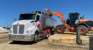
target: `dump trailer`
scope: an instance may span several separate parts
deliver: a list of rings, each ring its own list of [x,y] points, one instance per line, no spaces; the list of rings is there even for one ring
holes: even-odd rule
[[[49,16],[46,16],[46,13],[45,13],[38,11],[34,11],[36,12],[28,13],[24,13],[20,14],[19,20],[14,22],[12,25],[12,27],[9,32],[9,39],[13,41],[13,42],[22,41],[32,41],[37,42],[41,39],[44,38],[48,38],[54,31],[55,26],[56,28],[56,20],[55,20]]]

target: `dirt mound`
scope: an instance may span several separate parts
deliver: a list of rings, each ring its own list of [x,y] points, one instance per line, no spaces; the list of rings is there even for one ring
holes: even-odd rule
[[[0,27],[0,32],[8,32],[10,31],[4,28]]]

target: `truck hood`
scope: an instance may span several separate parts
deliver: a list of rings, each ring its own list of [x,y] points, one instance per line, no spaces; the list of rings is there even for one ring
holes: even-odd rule
[[[17,23],[21,24],[25,25],[23,24],[32,23],[30,22],[35,20],[18,20],[20,21],[16,21],[12,24],[14,25],[17,25]]]
[[[12,26],[15,25],[17,25],[19,22],[19,25],[23,25],[24,26],[23,30],[24,28],[24,32],[29,28],[33,26],[34,26],[35,26],[35,22],[31,23],[31,21],[35,21],[33,20],[20,20],[15,22],[14,22]],[[21,27],[17,28],[17,29],[21,29],[19,28]],[[32,24],[34,23],[34,25]]]

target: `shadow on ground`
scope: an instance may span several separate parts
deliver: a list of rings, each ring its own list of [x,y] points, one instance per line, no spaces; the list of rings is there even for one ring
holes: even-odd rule
[[[36,44],[33,42],[27,42],[17,41],[15,42],[11,42],[8,44],[18,44],[23,45],[27,45]]]
[[[37,44],[33,41],[23,42],[24,41],[19,41],[13,42],[13,41],[8,44],[15,44],[24,45],[28,45]],[[41,39],[41,40],[37,42],[37,43],[43,40],[45,39]]]
[[[76,32],[67,32],[65,33],[62,34],[67,34],[76,35]],[[83,36],[87,36],[91,35],[87,33],[86,35],[81,35]]]

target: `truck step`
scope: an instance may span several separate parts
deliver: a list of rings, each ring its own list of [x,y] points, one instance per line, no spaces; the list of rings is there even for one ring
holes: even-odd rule
[[[40,37],[45,35],[43,34],[39,35]]]
[[[39,39],[44,39],[46,37],[42,37]]]

